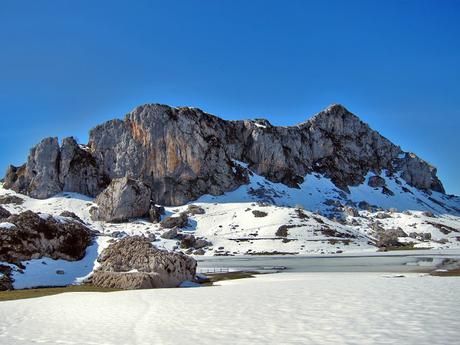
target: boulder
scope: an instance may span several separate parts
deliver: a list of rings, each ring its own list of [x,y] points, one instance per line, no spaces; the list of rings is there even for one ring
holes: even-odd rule
[[[386,183],[385,179],[379,176],[371,176],[368,181],[368,185],[373,188],[378,188],[383,187],[387,184]]]
[[[377,246],[381,248],[396,247],[402,246],[405,244],[400,242],[399,241],[399,237],[407,237],[407,234],[400,228],[396,228],[398,229],[380,230],[378,233],[378,240],[376,244]]]
[[[430,241],[432,237],[431,233],[421,233],[420,236],[422,240],[426,241]]]
[[[275,235],[279,237],[286,237],[288,236],[288,232],[289,226],[287,225],[283,225],[279,227],[276,232]]]
[[[178,235],[177,227],[175,227],[173,228],[168,230],[161,234],[161,238],[166,239],[173,239],[177,237]]]
[[[123,239],[111,245],[102,252],[98,259],[100,266],[94,273],[91,279],[93,285],[104,288],[135,289],[161,288],[176,287],[180,285],[183,281],[192,281],[196,273],[196,261],[192,258],[181,253],[170,252],[157,249],[148,239],[138,236],[131,236]]]
[[[0,207],[0,219],[8,218],[11,214],[10,212],[1,206]]]
[[[98,206],[97,212],[93,212],[93,216],[94,220],[100,220],[112,222],[123,222],[133,218],[146,216],[150,209],[150,196],[151,192],[149,187],[141,181],[136,180],[126,177],[114,179],[106,189],[97,197],[95,201]]]
[[[378,212],[380,213],[377,213],[375,217],[378,219],[386,219],[391,218],[391,215],[387,213],[383,212]]]
[[[167,217],[160,222],[161,227],[166,228],[175,228],[173,227],[181,228],[186,227],[188,224],[188,218],[187,213],[183,212],[176,216],[171,216]]]
[[[205,247],[212,246],[212,243],[204,239],[196,239],[195,243],[193,247],[196,249],[200,249]]]
[[[194,235],[189,234],[182,237],[180,245],[181,248],[184,249],[194,248],[195,246],[196,240],[194,236]]]
[[[253,210],[252,212],[254,216],[255,217],[257,218],[262,217],[266,217],[268,214],[269,213],[257,210]]]
[[[165,214],[165,208],[160,206],[153,205],[150,207],[149,214],[149,219],[152,223],[156,223],[160,222],[161,218],[161,216]]]
[[[13,287],[12,268],[9,266],[0,264],[0,291],[11,290],[15,289]]]
[[[24,199],[14,195],[3,195],[1,196],[0,197],[0,205],[4,204],[8,204],[21,205],[24,203]]]
[[[13,215],[8,218],[8,222],[16,225],[8,229],[0,228],[0,261],[18,264],[20,261],[48,257],[55,259],[61,259],[73,261],[78,260],[84,257],[87,246],[91,243],[92,237],[91,230],[79,222],[72,220],[64,221],[56,219],[51,216],[46,216],[29,211]]]
[[[71,218],[80,222],[84,224],[84,221],[73,212],[69,211],[65,211],[61,212],[60,216],[68,218]]]
[[[190,204],[192,205],[188,205],[187,210],[186,212],[191,215],[204,214],[205,214],[205,210],[201,207],[196,205]]]

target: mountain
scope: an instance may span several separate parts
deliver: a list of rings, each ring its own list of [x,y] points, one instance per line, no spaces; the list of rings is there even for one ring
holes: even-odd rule
[[[112,179],[128,176],[142,181],[150,186],[152,199],[156,203],[166,205],[180,205],[196,199],[205,194],[219,195],[247,183],[247,175],[234,164],[235,160],[246,163],[249,169],[273,182],[280,182],[290,187],[298,188],[306,174],[317,172],[329,178],[340,189],[348,193],[348,187],[362,184],[368,172],[378,174],[385,170],[392,174],[400,174],[401,178],[418,189],[444,193],[443,187],[436,175],[436,169],[413,154],[404,152],[340,105],[333,105],[303,123],[289,127],[274,127],[266,120],[242,121],[227,121],[193,108],[173,108],[163,105],[142,105],[127,115],[124,120],[112,120],[91,129],[88,146],[78,145],[73,138],[65,138],[60,147],[57,138],[47,138],[31,150],[27,164],[20,167],[9,167],[4,186],[36,198],[47,198],[60,192],[75,192],[96,197]]]
[[[197,255],[336,254],[347,252],[371,252],[379,249],[451,248],[460,246],[460,197],[446,194],[434,167],[412,153],[406,152],[382,136],[341,105],[332,105],[303,123],[286,127],[273,126],[266,119],[227,121],[194,108],[176,108],[154,104],[137,107],[122,120],[112,120],[93,128],[87,145],[78,144],[74,138],[65,138],[60,145],[57,138],[46,138],[31,150],[27,163],[19,167],[10,166],[0,189],[0,202],[4,209],[4,217],[0,211],[0,236],[16,226],[14,215],[29,211],[35,212],[53,224],[80,221],[97,235],[83,260],[70,262],[47,260],[45,268],[41,255],[29,253],[30,259],[21,263],[25,271],[6,263],[13,271],[16,287],[29,287],[38,285],[36,270],[42,271],[40,284],[53,285],[54,281],[70,283],[92,273],[95,258],[111,241],[128,236],[139,235],[147,237],[157,248]],[[64,270],[70,274],[55,276],[56,270]],[[75,219],[62,218],[72,213]]]

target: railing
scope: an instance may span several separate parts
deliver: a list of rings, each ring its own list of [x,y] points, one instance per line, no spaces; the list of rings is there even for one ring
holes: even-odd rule
[[[198,273],[207,274],[223,273],[227,273],[229,272],[229,268],[215,267],[213,268],[198,268]]]

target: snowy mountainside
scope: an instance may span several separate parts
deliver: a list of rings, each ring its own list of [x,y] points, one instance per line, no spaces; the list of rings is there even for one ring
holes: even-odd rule
[[[313,255],[376,251],[379,238],[382,233],[397,231],[399,241],[406,244],[411,243],[414,247],[438,249],[460,247],[460,198],[435,192],[424,192],[410,186],[397,176],[391,176],[385,172],[380,175],[385,181],[385,187],[372,188],[368,184],[370,173],[362,185],[351,187],[348,194],[340,190],[327,178],[317,173],[307,175],[299,188],[291,188],[283,184],[272,182],[250,171],[250,183],[220,196],[205,195],[192,203],[204,209],[204,214],[189,215],[188,226],[178,230],[180,235],[192,234],[197,238],[203,238],[211,243],[200,250],[181,249],[177,239],[165,239],[160,236],[167,231],[159,223],[154,224],[145,219],[134,219],[127,223],[111,223],[91,220],[90,210],[95,204],[92,198],[73,193],[62,193],[45,200],[34,199],[0,187],[0,196],[15,195],[25,200],[22,204],[4,204],[3,207],[13,214],[29,210],[59,218],[63,211],[72,211],[99,234],[92,246],[88,247],[86,256],[82,261],[68,262],[62,260],[40,259],[30,260],[25,263],[26,268],[22,273],[19,269],[14,273],[15,287],[19,288],[40,285],[61,285],[75,282],[90,274],[96,264],[97,254],[111,242],[123,236],[142,235],[150,238],[157,247],[177,251],[181,250],[191,254],[218,255],[244,255],[285,254]],[[166,214],[161,217],[176,216],[187,210],[188,205],[166,208]],[[55,274],[56,270],[64,270],[64,275]],[[9,227],[3,222],[0,227]]]

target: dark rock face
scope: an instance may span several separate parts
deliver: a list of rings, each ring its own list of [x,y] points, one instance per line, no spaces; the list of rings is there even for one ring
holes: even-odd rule
[[[152,205],[149,211],[149,219],[152,223],[156,223],[160,222],[161,218],[161,216],[165,214],[165,210],[164,207],[160,207],[155,205]]]
[[[71,218],[75,220],[79,221],[79,222],[84,224],[84,221],[73,212],[69,211],[65,211],[61,212],[60,216],[68,218]]]
[[[87,246],[91,243],[91,234],[90,230],[79,222],[70,220],[67,222],[61,222],[51,217],[44,219],[37,214],[31,211],[26,211],[20,214],[10,216],[6,221],[15,225],[7,229],[0,228],[0,261],[18,264],[20,261],[45,257],[49,257],[55,259],[78,260],[84,257]]]
[[[0,207],[0,220],[7,218],[12,214],[7,210],[1,206]]]
[[[369,178],[368,183],[369,186],[375,188],[384,187],[386,183],[385,181],[386,180],[379,176],[373,176]]]
[[[181,282],[194,280],[196,272],[196,261],[192,258],[184,254],[164,251],[160,250],[153,246],[149,240],[143,237],[137,236],[125,238],[111,245],[102,252],[98,259],[101,265],[94,273],[91,279],[93,285],[108,288],[135,289],[175,287],[179,286]]]
[[[274,182],[281,182],[292,187],[297,187],[307,173],[316,172],[324,174],[332,180],[334,184],[345,191],[351,186],[361,184],[369,170],[378,175],[384,168],[390,173],[400,171],[403,179],[416,188],[444,192],[442,185],[436,175],[436,169],[413,154],[403,154],[400,148],[379,134],[342,106],[332,105],[306,122],[290,127],[274,127],[267,120],[247,121],[227,121],[193,108],[172,108],[164,105],[151,104],[137,107],[122,120],[109,121],[91,130],[88,147],[84,148],[77,145],[73,139],[65,139],[60,149],[55,138],[45,139],[32,150],[27,164],[19,168],[9,167],[4,186],[37,198],[45,198],[63,190],[72,191],[95,196],[113,179],[129,176],[145,183],[151,187],[151,198],[155,203],[167,205],[180,205],[206,194],[218,195],[236,188],[248,181],[248,172],[233,160],[247,163],[250,169]]]
[[[268,214],[269,213],[257,210],[253,210],[252,212],[254,216],[254,217],[259,218],[267,216]]]
[[[21,198],[17,196],[13,195],[2,195],[4,196],[0,196],[0,205],[5,204],[10,204],[19,205],[23,204],[24,200]]]
[[[97,210],[93,212],[92,217],[96,220],[101,220],[113,222],[120,222],[125,221],[131,218],[146,216],[149,212],[150,208],[150,199],[151,193],[150,189],[147,185],[140,181],[125,177],[118,179],[113,179],[109,186],[96,198]]]

